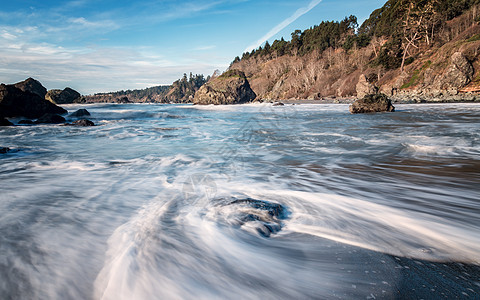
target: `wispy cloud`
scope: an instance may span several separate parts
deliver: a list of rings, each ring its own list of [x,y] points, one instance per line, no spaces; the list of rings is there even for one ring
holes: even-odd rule
[[[205,51],[214,49],[217,47],[214,45],[209,45],[207,46],[202,46],[194,48],[193,50],[198,51]]]
[[[249,52],[257,48],[292,23],[302,16],[309,12],[323,1],[321,0],[312,0],[308,5],[297,10],[294,14],[283,21],[274,27],[267,33],[254,43],[247,47],[243,52]]]
[[[182,62],[172,61],[167,57],[157,53],[152,49],[138,46],[134,47],[79,47],[71,48],[43,42],[23,41],[21,36],[12,41],[5,38],[11,34],[5,29],[0,28],[0,51],[2,55],[0,63],[0,80],[4,83],[13,83],[23,80],[28,77],[33,77],[39,80],[49,89],[69,86],[84,94],[112,91],[126,89],[134,89],[163,84],[170,84],[177,79],[187,70],[196,73],[208,74],[218,66],[195,60],[190,60]]]

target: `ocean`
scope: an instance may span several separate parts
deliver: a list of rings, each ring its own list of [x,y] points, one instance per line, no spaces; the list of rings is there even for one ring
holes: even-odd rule
[[[396,105],[396,113],[350,115],[347,104],[273,106],[269,104],[214,106],[138,104],[63,105],[70,113],[82,107],[89,111],[96,127],[78,127],[54,125],[17,126],[0,128],[0,146],[11,148],[9,153],[0,155],[0,299],[409,299],[480,299],[480,104],[446,104]]]

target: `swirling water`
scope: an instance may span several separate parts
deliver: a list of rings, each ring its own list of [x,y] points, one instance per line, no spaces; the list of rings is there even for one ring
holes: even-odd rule
[[[163,105],[105,105],[65,106],[70,112],[79,108],[88,108],[97,127],[85,128],[54,125],[19,126],[0,129],[0,145],[12,149],[8,154],[0,154],[0,299],[264,299],[314,298],[323,299],[426,298],[479,298],[480,287],[480,104],[398,105],[396,113],[368,115],[349,115],[347,105],[289,105],[281,107],[266,105],[219,106]]]

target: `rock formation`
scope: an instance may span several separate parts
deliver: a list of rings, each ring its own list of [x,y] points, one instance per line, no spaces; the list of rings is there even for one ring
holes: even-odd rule
[[[77,117],[90,116],[91,114],[85,109],[80,109],[74,112],[69,115],[71,117]]]
[[[47,113],[42,116],[35,121],[35,124],[56,124],[63,123],[67,120],[61,116],[60,115]]]
[[[72,122],[71,124],[67,124],[67,125],[83,127],[95,126],[95,124],[91,121],[87,119],[82,119]]]
[[[351,104],[349,108],[350,112],[354,114],[359,113],[363,113],[386,112],[393,112],[395,109],[390,100],[386,95],[382,94],[372,94],[366,96],[363,98],[358,100]]]
[[[218,105],[229,104],[241,104],[253,101],[256,97],[256,95],[251,88],[247,79],[244,73],[238,70],[229,70],[220,76],[203,85],[196,93],[193,102],[195,104],[205,105],[212,104]]]
[[[38,81],[32,78],[29,78],[24,81],[15,84],[14,86],[25,92],[30,92],[36,94],[42,98],[44,100],[47,93],[47,89]]]
[[[79,102],[81,98],[81,94],[76,91],[68,87],[63,90],[60,90],[56,89],[48,91],[45,97],[48,100],[55,104],[69,104]]]
[[[467,59],[461,52],[455,52],[451,58],[450,64],[443,75],[438,79],[434,81],[434,88],[439,89],[448,90],[455,89],[459,89],[465,86],[471,82],[474,74],[474,69],[471,63]]]
[[[0,154],[5,154],[9,152],[11,150],[7,147],[0,147]]]
[[[0,117],[15,117],[38,118],[47,113],[60,114],[64,114],[68,112],[66,110],[42,98],[37,94],[27,91],[23,91],[13,85],[0,84]]]
[[[126,104],[133,103],[127,98],[129,97],[123,96],[125,97],[121,97],[115,100],[117,101],[114,102],[121,104]]]
[[[369,82],[364,74],[361,74],[359,77],[358,84],[357,82],[356,88],[357,98],[359,99],[363,98],[368,95],[375,94],[378,92],[378,88],[376,86]]]

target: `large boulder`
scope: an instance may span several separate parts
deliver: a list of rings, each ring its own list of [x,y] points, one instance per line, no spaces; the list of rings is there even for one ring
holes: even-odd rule
[[[42,98],[43,99],[44,99],[47,93],[47,89],[38,81],[32,78],[29,78],[24,81],[15,84],[14,86],[25,92],[30,92],[36,94]]]
[[[115,100],[116,103],[123,104],[127,104],[132,103],[127,96],[122,96],[124,97],[120,97]]]
[[[457,90],[462,88],[469,84],[472,81],[474,73],[474,69],[472,65],[464,55],[460,52],[455,52],[452,56],[450,60],[450,64],[444,72],[445,73],[435,76],[432,70],[428,69],[425,71],[424,80],[425,84],[433,90]]]
[[[64,114],[68,112],[66,110],[42,98],[37,94],[27,91],[23,91],[13,85],[0,84],[0,117],[24,117],[32,119],[37,118],[47,113],[60,114]]]
[[[71,117],[77,117],[90,116],[90,113],[85,109],[80,109],[74,112],[69,115]]]
[[[443,76],[442,81],[442,88],[446,89],[453,88],[461,88],[465,86],[470,83],[473,78],[474,73],[474,69],[471,63],[467,59],[461,52],[457,52],[452,55],[450,64]]]
[[[363,98],[366,96],[371,94],[375,94],[378,92],[378,88],[367,80],[366,76],[362,73],[359,77],[359,80],[356,86],[356,91],[358,100],[359,99]]]
[[[77,120],[67,125],[83,127],[95,126],[95,124],[91,121],[87,119],[80,119],[82,120]]]
[[[355,114],[358,113],[363,113],[386,112],[394,112],[395,108],[392,104],[390,99],[384,94],[372,94],[366,96],[363,98],[358,100],[351,104],[349,108],[350,112]]]
[[[6,147],[0,147],[0,154],[5,154],[9,152],[10,150],[10,148]]]
[[[67,120],[61,116],[60,115],[47,113],[39,118],[35,121],[35,124],[56,124],[63,123]]]
[[[63,90],[60,90],[56,89],[48,91],[45,97],[45,98],[53,103],[58,104],[70,104],[78,102],[81,98],[81,94],[74,90],[68,87]]]
[[[233,104],[241,104],[251,102],[256,98],[256,94],[251,88],[249,83],[244,73],[238,70],[229,70],[220,76],[211,80],[202,86],[196,93],[194,97],[193,104],[206,105],[212,104],[216,105]]]

